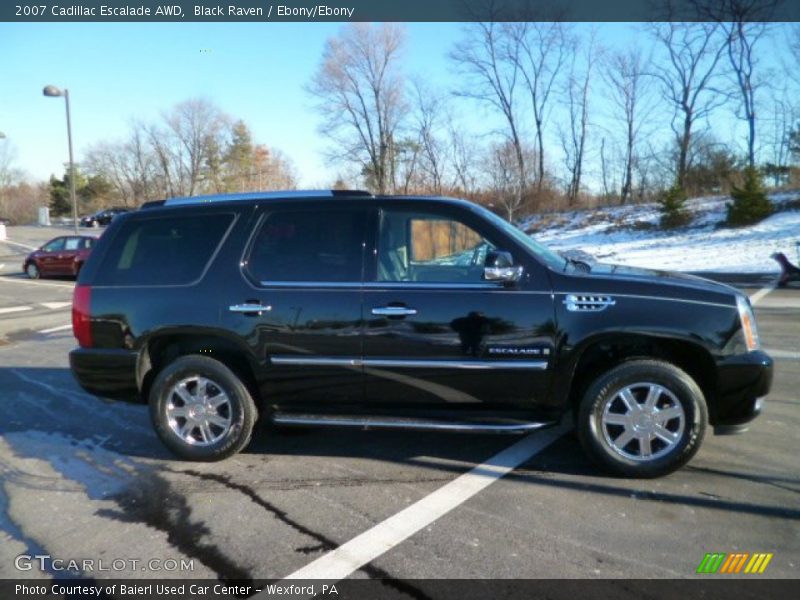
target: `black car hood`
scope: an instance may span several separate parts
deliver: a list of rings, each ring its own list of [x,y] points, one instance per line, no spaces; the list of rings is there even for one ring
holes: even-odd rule
[[[602,263],[592,263],[590,272],[586,275],[651,284],[716,293],[729,294],[738,294],[737,290],[731,286],[700,277],[684,273]]]

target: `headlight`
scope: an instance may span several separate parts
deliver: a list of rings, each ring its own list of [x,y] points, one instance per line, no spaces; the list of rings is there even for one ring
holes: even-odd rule
[[[745,296],[737,296],[737,306],[748,352],[749,351],[759,350],[760,344],[755,317],[749,301]]]

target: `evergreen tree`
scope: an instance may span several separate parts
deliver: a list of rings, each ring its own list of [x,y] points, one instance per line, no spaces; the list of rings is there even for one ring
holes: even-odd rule
[[[233,125],[231,133],[231,141],[225,153],[224,161],[226,176],[226,186],[229,191],[247,191],[253,187],[253,171],[255,159],[254,148],[251,132],[244,121],[240,120]]]
[[[664,194],[659,201],[661,211],[660,226],[665,229],[670,229],[686,225],[690,222],[691,216],[685,208],[685,203],[687,199],[687,195],[682,187],[676,183],[668,190]]]
[[[52,216],[64,216],[70,214],[72,209],[71,204],[68,177],[66,175],[61,181],[52,174],[49,183],[50,209]]]
[[[727,214],[726,225],[733,227],[749,225],[761,221],[772,213],[772,206],[764,190],[758,170],[753,167],[747,167],[744,172],[744,185],[740,188],[735,185],[731,193],[733,201],[727,205]]]

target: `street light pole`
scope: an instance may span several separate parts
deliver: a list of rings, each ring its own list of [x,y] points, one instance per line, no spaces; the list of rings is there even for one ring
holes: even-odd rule
[[[78,226],[77,205],[75,187],[75,174],[71,128],[71,119],[68,89],[61,90],[55,86],[49,85],[43,89],[43,94],[48,97],[53,97],[64,96],[65,100],[69,154],[69,168],[70,190],[70,197],[72,205],[74,231],[77,236],[78,232]]]

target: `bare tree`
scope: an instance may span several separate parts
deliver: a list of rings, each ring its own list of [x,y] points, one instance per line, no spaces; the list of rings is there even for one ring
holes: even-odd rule
[[[769,31],[771,19],[780,0],[695,0],[696,9],[703,18],[719,23],[725,35],[726,41],[725,48],[734,82],[734,86],[740,98],[741,116],[746,123],[748,131],[747,144],[747,154],[748,166],[753,168],[755,164],[757,104],[756,100],[757,92],[764,82],[757,76],[759,60],[755,51],[756,47]]]
[[[106,141],[95,144],[86,151],[84,162],[88,174],[102,176],[113,188],[115,195],[124,206],[137,206],[162,194],[163,189],[157,180],[156,167],[153,154],[145,138],[145,127],[139,123],[133,123],[127,139],[119,142]]]
[[[604,136],[601,140],[600,152],[601,172],[601,177],[603,189],[603,198],[611,198],[611,188],[609,184],[609,173],[608,162],[606,158],[606,139]]]
[[[21,179],[21,172],[14,167],[16,156],[16,151],[9,140],[5,138],[0,138],[0,216],[8,216],[9,210],[8,203],[12,185]]]
[[[516,152],[511,141],[505,141],[491,146],[483,162],[483,169],[485,173],[491,199],[498,207],[502,208],[506,218],[509,222],[513,222],[521,209],[525,207],[525,203],[528,198],[524,196],[520,198],[516,192],[517,184],[516,161]],[[526,161],[536,160],[533,152],[529,147],[523,149]]]
[[[164,125],[152,125],[146,128],[146,134],[150,145],[154,152],[159,175],[168,196],[192,196],[201,190],[206,179],[214,179],[219,176],[214,170],[219,160],[218,155],[223,144],[222,136],[226,133],[230,120],[222,111],[209,101],[202,99],[192,99],[180,103],[168,112],[162,114]]]
[[[19,177],[19,172],[14,166],[16,159],[16,150],[8,139],[4,138],[0,138],[0,190],[12,185]]]
[[[755,167],[756,121],[756,93],[759,86],[754,77],[757,61],[754,50],[757,43],[767,30],[767,24],[747,22],[744,18],[738,18],[736,21],[724,24],[728,41],[726,46],[729,60],[741,98],[741,107],[748,129],[747,149],[748,163],[749,167]]]
[[[643,123],[644,83],[646,61],[638,48],[633,48],[613,54],[608,61],[604,73],[605,80],[610,90],[611,100],[624,127],[623,156],[623,171],[620,201],[623,204],[631,199],[633,184],[633,173],[637,147]]]
[[[248,126],[241,120],[233,122],[217,108],[202,101],[188,101],[163,117],[169,126],[133,122],[128,137],[120,141],[103,141],[89,148],[84,159],[89,174],[98,176],[110,184],[115,200],[127,206],[136,206],[151,199],[214,192],[252,191],[266,189],[290,189],[296,186],[296,178],[290,161],[279,151],[254,142]]]
[[[538,164],[536,175],[536,183],[537,191],[541,191],[545,177],[544,163],[545,159],[544,132],[550,108],[550,101],[562,68],[570,53],[570,48],[564,24],[559,22],[524,21],[508,25],[511,38],[508,59],[514,63],[522,77],[529,99],[534,122],[536,144],[535,148]]]
[[[772,178],[774,187],[778,187],[788,181],[790,173],[791,151],[791,135],[794,125],[798,119],[798,106],[791,91],[785,87],[781,91],[773,90],[770,115],[765,119],[771,126],[766,136],[767,140],[765,144],[767,156],[764,166],[765,175]]]
[[[565,99],[567,118],[566,126],[561,128],[560,135],[566,168],[569,176],[566,192],[569,204],[574,204],[581,190],[588,126],[589,104],[589,95],[593,71],[598,55],[598,50],[594,33],[592,33],[582,55],[578,52],[577,43],[573,48],[569,76],[565,86]],[[577,63],[582,59],[582,64]]]
[[[372,25],[360,23],[346,25],[337,36],[326,40],[322,61],[308,89],[319,101],[319,109],[324,118],[319,131],[333,142],[332,159],[358,165],[377,193],[387,193],[392,181],[393,166],[392,160],[397,158],[397,150],[394,146],[401,120],[405,113],[404,80],[400,70],[400,60],[404,42],[404,31],[395,24]]]
[[[678,186],[683,188],[687,169],[692,135],[697,122],[705,119],[727,99],[714,86],[715,77],[718,73],[717,67],[726,47],[719,23],[688,23],[666,22],[653,25],[652,34],[665,54],[664,59],[653,63],[653,75],[661,82],[663,98],[673,107],[674,113],[671,125],[677,143],[678,153],[675,169],[675,179]]]
[[[800,74],[797,69],[797,65],[800,64],[800,24],[795,23],[789,30],[787,36],[787,46],[789,51],[791,62],[784,65],[784,72],[793,80],[796,85],[800,85]]]
[[[456,92],[457,96],[476,100],[498,110],[502,115],[506,125],[504,135],[513,152],[514,164],[514,179],[513,192],[516,204],[521,205],[528,185],[528,167],[526,161],[522,134],[518,113],[516,96],[522,75],[520,69],[519,44],[514,43],[511,25],[490,20],[496,13],[494,2],[487,5],[489,21],[470,24],[467,28],[465,37],[449,55],[462,74],[464,83]]]
[[[448,127],[449,154],[452,170],[451,188],[469,198],[474,198],[478,190],[479,184],[480,157],[478,156],[476,140],[471,136],[465,134],[463,130],[451,121]]]
[[[442,194],[447,160],[446,146],[442,130],[446,124],[447,108],[445,99],[431,91],[422,81],[414,81],[415,125],[420,155],[419,160],[419,170],[422,177],[422,187],[436,194]]]

